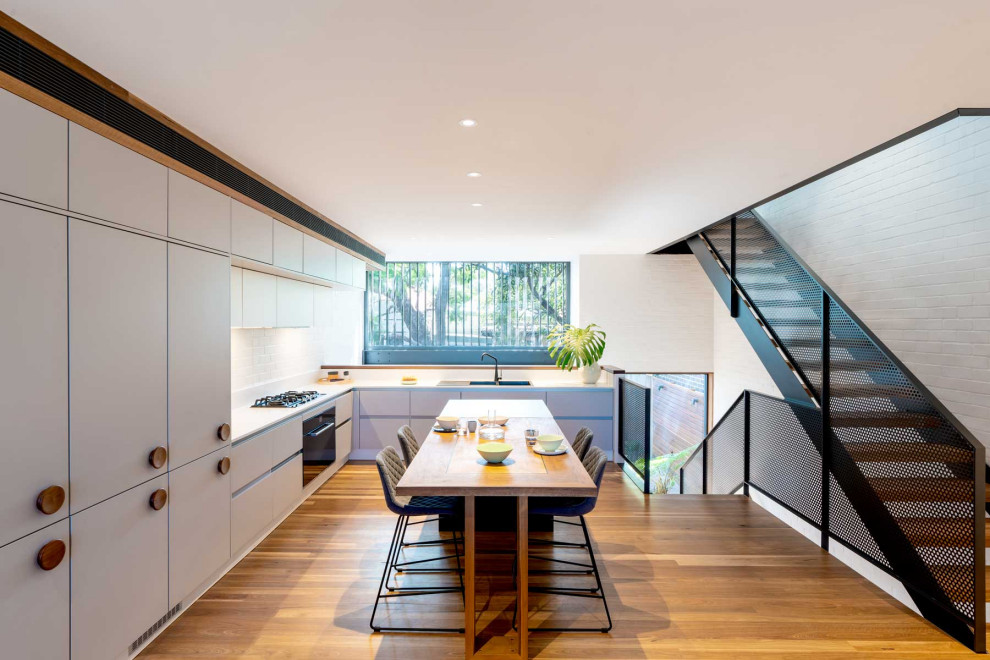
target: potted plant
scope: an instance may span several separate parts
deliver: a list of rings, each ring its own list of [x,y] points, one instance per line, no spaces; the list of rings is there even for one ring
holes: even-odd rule
[[[582,381],[587,384],[596,383],[602,370],[598,362],[602,357],[606,343],[606,333],[594,323],[583,328],[569,324],[556,326],[548,335],[550,356],[555,359],[556,365],[563,370],[571,371],[577,367],[581,369]]]

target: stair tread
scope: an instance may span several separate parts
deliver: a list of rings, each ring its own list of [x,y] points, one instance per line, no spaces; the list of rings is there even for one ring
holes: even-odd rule
[[[830,344],[833,348],[873,348],[873,344],[864,336],[858,337],[845,338],[831,337]],[[783,339],[788,347],[803,348],[819,348],[821,345],[821,338],[796,337],[789,339]]]
[[[911,392],[911,390],[902,386],[873,384],[847,385],[841,385],[833,384],[831,388],[830,393],[832,398],[863,398],[908,396]]]
[[[840,359],[833,358],[829,364],[830,369],[836,371],[879,371],[887,368],[888,364],[882,361],[870,360]],[[823,365],[822,360],[801,360],[799,364],[803,370],[821,371]]]
[[[949,477],[875,477],[867,479],[880,499],[886,502],[969,502],[972,497],[972,480]]]
[[[939,417],[922,413],[891,411],[865,411],[861,412],[833,412],[831,419],[832,426],[838,428],[853,428],[857,427],[874,428],[930,428],[938,426],[943,422]]]
[[[854,460],[862,462],[909,462],[914,463],[947,462],[968,463],[973,460],[973,452],[962,448],[948,445],[925,442],[851,442],[843,444],[844,449]]]
[[[915,545],[921,547],[969,547],[972,542],[973,527],[971,518],[957,518],[902,517],[896,520],[907,538]],[[990,519],[984,518],[984,524],[985,546],[990,547]]]

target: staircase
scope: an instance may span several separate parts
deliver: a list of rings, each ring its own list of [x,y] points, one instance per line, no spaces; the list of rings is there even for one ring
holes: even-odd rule
[[[684,467],[681,481],[686,492],[732,492],[754,488],[820,529],[823,549],[833,539],[902,582],[924,616],[978,652],[985,652],[987,496],[984,448],[754,212],[745,212],[686,240],[783,394],[784,400],[749,392],[743,393]]]

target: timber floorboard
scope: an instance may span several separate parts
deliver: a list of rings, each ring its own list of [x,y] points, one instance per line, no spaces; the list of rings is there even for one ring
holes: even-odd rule
[[[611,633],[531,633],[529,645],[531,658],[718,659],[940,658],[975,655],[743,496],[645,496],[611,464],[595,511],[587,517],[615,625]],[[345,466],[200,599],[183,612],[139,657],[147,659],[202,658],[315,658],[431,660],[463,657],[464,639],[456,634],[372,634],[367,623],[396,517],[386,510],[374,463],[352,463]],[[510,650],[514,637],[510,625],[515,601],[512,583],[512,535],[478,533],[478,657],[496,657]],[[459,593],[401,599],[380,607],[379,625],[462,625],[463,611]],[[601,601],[530,594],[531,625],[602,625]],[[456,575],[431,574],[399,578],[405,585],[450,584]],[[585,585],[585,577],[531,577],[531,584]],[[435,524],[410,527],[410,538],[437,536]],[[579,528],[557,525],[557,537],[578,541]],[[409,549],[408,559],[426,558],[438,548]],[[582,559],[573,551],[554,551],[559,558]],[[530,571],[538,569],[539,560],[530,560]]]

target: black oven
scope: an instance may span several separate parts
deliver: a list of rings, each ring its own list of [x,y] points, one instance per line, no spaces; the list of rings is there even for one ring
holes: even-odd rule
[[[303,464],[303,485],[306,485],[333,463],[336,458],[336,451],[335,430],[336,424],[335,407],[330,407],[322,412],[305,420],[303,424],[302,452]]]

